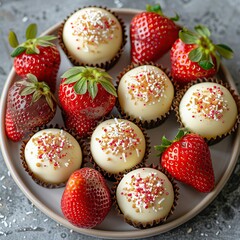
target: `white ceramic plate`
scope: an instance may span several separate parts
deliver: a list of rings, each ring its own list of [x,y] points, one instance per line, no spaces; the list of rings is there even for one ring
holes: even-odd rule
[[[183,184],[179,183],[180,191],[180,195],[177,208],[174,213],[165,224],[152,228],[144,230],[138,230],[125,223],[121,217],[117,215],[115,210],[113,209],[104,221],[100,225],[93,229],[83,229],[75,227],[65,220],[60,208],[60,201],[62,193],[64,189],[46,189],[34,183],[25,171],[24,171],[19,158],[19,153],[20,143],[14,143],[8,140],[5,134],[4,118],[6,105],[7,93],[9,88],[16,77],[14,70],[12,70],[9,75],[2,93],[0,109],[1,116],[0,123],[0,139],[2,152],[7,166],[14,180],[29,200],[44,213],[64,226],[80,233],[93,236],[107,238],[118,238],[124,239],[145,237],[159,234],[170,230],[182,224],[192,218],[209,205],[212,200],[217,196],[229,178],[235,166],[239,154],[240,136],[240,128],[236,134],[226,138],[222,142],[210,147],[215,175],[216,181],[216,188],[210,193],[206,194],[200,193],[189,187]],[[169,138],[173,138],[175,135],[179,126],[176,122],[175,116],[172,114],[168,120],[164,124],[157,128],[148,131],[153,146],[160,143],[161,136],[165,135]],[[109,73],[114,77],[126,66],[130,63],[129,51],[130,47],[128,38],[128,43],[125,49],[124,53],[119,62]],[[134,15],[140,10],[120,9],[113,9],[126,22],[128,31],[130,21]],[[62,60],[58,76],[60,77],[71,65],[62,50],[61,55]],[[222,71],[221,78],[225,78],[230,83],[232,87],[236,89],[233,81],[227,69],[222,66],[221,71]],[[59,23],[43,33],[43,35],[56,33],[59,26]],[[167,54],[160,61],[165,67],[169,66],[169,57]],[[52,122],[62,124],[62,120],[59,111]],[[158,163],[159,159],[155,155],[154,149],[149,162]]]

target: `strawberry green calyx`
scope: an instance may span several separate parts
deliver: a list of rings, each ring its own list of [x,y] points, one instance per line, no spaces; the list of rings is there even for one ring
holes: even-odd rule
[[[158,14],[162,16],[165,16],[163,13],[161,6],[159,4],[151,5],[147,4],[146,7],[146,11],[149,12],[153,12]],[[177,14],[176,13],[175,17],[168,18],[175,22],[176,21],[180,20],[179,19],[179,15]]]
[[[49,87],[45,82],[38,82],[38,80],[35,75],[31,74],[27,74],[27,78],[19,82],[20,83],[24,86],[20,93],[21,96],[26,96],[32,94],[32,103],[34,103],[38,101],[43,95],[52,111],[54,111],[54,106],[53,101],[57,102]]]
[[[161,145],[158,145],[154,146],[155,150],[159,152],[160,153],[156,156],[161,156],[161,155],[168,147],[172,145],[172,143],[176,142],[182,139],[182,137],[190,133],[189,132],[187,129],[179,129],[178,133],[177,134],[174,139],[173,141],[169,140],[164,136],[162,137],[162,141]]]
[[[117,95],[116,90],[114,86],[111,81],[112,77],[103,69],[92,67],[85,67],[81,66],[79,67],[73,67],[64,73],[64,74],[60,77],[65,78],[64,84],[66,84],[75,83],[73,88],[77,94],[84,94],[87,92],[89,93],[92,99],[94,99],[97,95],[98,91],[98,87],[97,85],[99,84],[109,93],[115,96],[116,97]]]
[[[163,15],[162,9],[160,5],[159,4],[153,5],[151,5],[147,4],[146,7],[147,12],[154,12],[160,15]]]
[[[26,41],[21,44],[20,45],[16,34],[12,31],[9,32],[8,38],[10,46],[14,48],[13,52],[11,54],[12,57],[15,57],[19,55],[24,52],[27,54],[39,54],[40,52],[38,47],[40,46],[45,47],[52,46],[56,45],[49,41],[51,41],[57,38],[53,35],[49,35],[36,38],[37,32],[37,25],[35,24],[30,24],[26,30]]]
[[[186,44],[194,44],[197,46],[192,50],[191,50],[188,57],[192,62],[196,62],[200,65],[199,66],[206,70],[208,70],[215,66],[214,59],[216,60],[217,69],[218,69],[220,65],[220,61],[221,57],[228,59],[231,59],[233,56],[233,50],[229,47],[227,45],[221,44],[214,44],[212,40],[210,39],[211,33],[208,28],[202,25],[198,25],[194,27],[195,31],[196,32],[189,31],[188,29],[184,28],[179,32],[179,38]]]

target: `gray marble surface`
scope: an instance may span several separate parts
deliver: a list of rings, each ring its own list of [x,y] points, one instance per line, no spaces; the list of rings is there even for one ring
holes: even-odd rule
[[[12,66],[12,60],[9,55],[11,49],[8,44],[7,37],[9,29],[14,29],[22,40],[24,36],[24,30],[30,22],[37,22],[40,32],[59,22],[66,16],[75,9],[79,7],[94,4],[116,8],[135,8],[144,9],[146,3],[153,4],[157,2],[161,4],[166,14],[172,16],[176,11],[181,17],[180,23],[185,25],[191,28],[199,23],[209,26],[213,33],[213,39],[218,43],[222,42],[232,47],[235,53],[234,59],[223,62],[228,68],[240,92],[240,23],[239,19],[240,13],[240,0],[176,0],[178,1],[170,0],[149,1],[137,0],[104,0],[100,1],[86,0],[65,1],[49,0],[0,0],[0,47],[1,51],[0,64],[0,92],[1,92],[9,72]],[[49,218],[33,206],[20,190],[12,179],[0,152],[0,239],[36,239],[40,240],[45,239],[57,240],[66,239],[92,239],[92,237],[82,235],[74,232],[58,224]],[[240,158],[232,175],[226,185],[215,200],[204,210],[190,221],[171,231],[157,236],[152,237],[149,239],[193,239],[197,240],[204,239],[240,239]]]

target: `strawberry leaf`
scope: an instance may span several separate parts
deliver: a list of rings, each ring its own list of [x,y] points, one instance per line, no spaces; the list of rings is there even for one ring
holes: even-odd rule
[[[34,45],[30,48],[27,48],[26,50],[26,54],[39,54],[40,52],[40,51],[36,45]]]
[[[33,84],[33,86],[31,86],[23,88],[21,92],[20,93],[21,96],[26,96],[31,94],[34,93],[35,89],[36,91],[36,88]]]
[[[55,46],[55,44],[49,41],[55,40],[56,38],[56,36],[52,35],[45,35],[47,36],[43,36],[36,39],[36,45],[39,45],[45,47],[51,46]]]
[[[52,46],[56,45],[55,44],[44,40],[38,40],[38,45],[45,47]]]
[[[94,99],[96,97],[98,90],[97,83],[93,81],[88,81],[88,88],[87,86],[88,90],[88,91],[92,99]]]
[[[168,18],[173,21],[178,21],[179,19],[179,15],[177,14],[173,17],[169,18],[171,17],[166,17],[163,13],[161,6],[159,4],[151,5],[147,4],[146,7],[146,11],[149,12],[153,12],[160,15],[161,16]]]
[[[188,56],[191,61],[194,62],[198,62],[202,59],[203,55],[203,52],[201,48],[199,47],[196,48],[191,51],[190,52]]]
[[[200,67],[204,69],[204,70],[208,70],[212,68],[214,65],[208,60],[200,60],[198,63]]]
[[[209,62],[214,66],[213,60],[211,56],[209,54]]]
[[[222,44],[219,44],[215,45],[215,47],[218,53],[223,57],[227,59],[229,59],[233,58],[233,50],[229,47],[226,45]]]
[[[161,7],[159,4],[156,4],[152,6],[152,5],[147,4],[146,7],[146,11],[149,12],[153,12],[158,14],[162,16],[163,15]]]
[[[52,99],[52,95],[50,94],[48,95],[46,95],[45,98],[48,104],[52,111],[54,111],[54,108]]]
[[[30,73],[28,74],[27,75],[27,79],[32,83],[37,83],[38,81],[37,77],[34,75]]]
[[[208,39],[211,35],[211,33],[207,27],[202,25],[196,25],[198,26],[194,26],[196,27],[194,28],[199,35],[204,37],[208,37]]]
[[[55,40],[57,37],[53,35],[45,35],[47,36],[42,36],[37,38],[38,40],[49,41]]]
[[[35,24],[31,24],[27,27],[26,32],[26,40],[32,39],[36,38],[37,32],[37,25]]]
[[[116,97],[117,97],[116,89],[115,88],[111,82],[106,80],[100,80],[100,83],[103,88],[109,93]]]
[[[15,48],[18,47],[19,43],[18,39],[16,35],[13,31],[10,31],[8,36],[8,40],[11,47]]]
[[[172,141],[168,140],[164,135],[162,138],[162,145],[166,147],[166,146],[170,146],[172,143]]]
[[[42,95],[40,91],[36,91],[34,93],[33,92],[32,103],[36,102],[40,99]]]
[[[180,30],[179,33],[179,37],[184,43],[189,44],[196,44],[198,43],[198,39],[199,39],[197,35],[195,33],[191,32],[186,29],[182,29],[184,30]]]
[[[170,18],[169,19],[175,22],[179,21],[180,18],[178,14],[176,13],[175,12],[175,16]]]
[[[161,156],[161,155],[167,148],[171,146],[173,142],[177,142],[178,141],[184,136],[190,132],[186,129],[179,129],[179,130],[173,141],[169,140],[164,136],[163,135],[161,145],[158,145],[154,146],[154,149],[157,151],[159,151],[159,154],[156,156]]]
[[[77,82],[74,86],[75,87],[73,87],[76,93],[79,94],[85,94],[87,91],[87,86],[88,84],[86,79],[84,78],[83,78]]]
[[[170,141],[164,136],[163,135],[161,145],[158,145],[154,146],[154,149],[157,151],[159,151],[159,154],[156,155],[159,156],[172,144],[172,141]]]
[[[158,151],[165,150],[162,148],[164,147],[160,145],[156,145],[155,147],[154,145],[154,149]]]
[[[179,130],[176,136],[174,141],[178,141],[184,136],[190,132],[186,129],[179,129]]]
[[[16,50],[15,48],[11,54],[11,57],[15,57],[26,51],[26,47],[19,46],[18,48],[17,46]]]
[[[154,146],[154,149],[159,152],[161,153],[157,154],[157,156],[160,156],[162,152],[163,153],[165,151],[166,147],[161,145],[156,145],[158,146]]]
[[[213,54],[216,60],[216,63],[217,67],[215,68],[219,69],[221,61],[220,56],[218,54],[214,53]]]
[[[112,77],[106,72],[102,72],[101,74],[101,78],[106,79],[110,81],[112,80]]]
[[[81,73],[82,73],[85,68],[83,67],[73,67],[71,68],[64,73],[61,77],[62,78],[69,78],[74,75]]]
[[[82,76],[79,74],[75,74],[77,75],[73,75],[68,78],[64,81],[64,84],[70,84],[78,81],[82,79]]]

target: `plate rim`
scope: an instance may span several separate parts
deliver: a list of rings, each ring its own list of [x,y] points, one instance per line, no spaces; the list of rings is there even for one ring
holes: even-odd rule
[[[0,123],[0,148],[6,165],[13,179],[23,193],[38,209],[58,223],[76,232],[90,236],[105,238],[110,238],[121,239],[128,238],[135,239],[141,237],[148,237],[164,233],[173,229],[185,223],[197,215],[209,205],[217,196],[229,179],[236,165],[240,151],[238,147],[240,144],[240,127],[235,134],[234,141],[234,146],[230,161],[226,170],[213,191],[207,194],[201,202],[200,206],[196,206],[190,211],[178,218],[172,221],[156,227],[141,230],[125,231],[113,231],[94,229],[89,229],[79,228],[74,226],[43,204],[26,186],[17,172],[12,162],[8,160],[10,157],[7,151],[8,147],[6,144],[7,140],[5,133],[4,118],[5,114],[1,114]],[[6,99],[8,90],[12,82],[12,80],[16,74],[13,66],[7,78],[2,91],[1,99],[5,99]],[[144,10],[127,8],[109,8],[119,14],[136,14]],[[229,71],[225,66],[221,64],[221,70],[226,77],[232,88],[234,88],[237,93],[237,88],[233,79]],[[61,22],[54,25],[43,32],[41,35],[45,35],[55,31],[59,28]],[[2,100],[0,103],[0,112],[5,113],[6,105]]]

